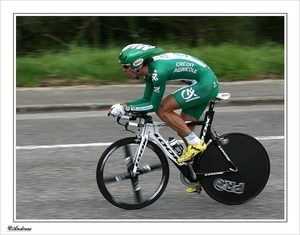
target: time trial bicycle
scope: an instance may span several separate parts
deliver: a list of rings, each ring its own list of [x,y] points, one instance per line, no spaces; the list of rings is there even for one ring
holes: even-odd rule
[[[112,143],[103,153],[98,162],[96,173],[97,184],[101,193],[108,202],[120,208],[131,210],[143,208],[155,202],[163,193],[167,186],[169,178],[169,171],[168,158],[175,165],[180,172],[180,179],[185,186],[195,188],[199,194],[202,189],[213,199],[223,204],[235,205],[248,202],[256,197],[264,188],[268,180],[270,172],[270,163],[267,151],[257,139],[244,133],[231,133],[220,135],[212,128],[215,103],[229,99],[230,93],[219,93],[217,97],[210,101],[203,120],[186,122],[187,126],[194,126],[201,125],[200,137],[206,141],[207,149],[195,156],[192,161],[180,163],[177,162],[178,155],[171,146],[168,140],[164,138],[160,132],[162,128],[168,127],[167,123],[154,121],[151,116],[144,112],[128,112],[125,116],[116,118],[119,125],[123,125],[127,131],[133,132],[135,136],[124,138]]]

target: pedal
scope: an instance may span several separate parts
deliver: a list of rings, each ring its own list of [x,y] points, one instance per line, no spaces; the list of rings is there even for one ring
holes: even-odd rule
[[[194,186],[196,187],[191,187],[187,189],[186,190],[187,193],[191,193],[198,192],[196,193],[200,194],[202,190],[202,188],[200,184],[198,185]]]
[[[202,186],[200,185],[195,187],[197,188],[197,193],[200,194],[202,190]]]

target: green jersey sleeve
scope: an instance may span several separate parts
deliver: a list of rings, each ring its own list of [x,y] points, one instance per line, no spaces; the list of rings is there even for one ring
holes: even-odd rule
[[[131,110],[136,111],[155,112],[159,107],[165,91],[167,74],[165,74],[166,70],[160,70],[159,79],[158,78],[157,70],[154,70],[150,77],[146,78],[145,81],[145,87],[144,94],[142,98],[137,100],[126,102],[127,104],[131,106]]]
[[[138,105],[140,104],[149,102],[151,100],[152,90],[152,84],[149,82],[145,81],[145,87],[143,97],[132,101],[127,101],[126,104],[133,106]]]

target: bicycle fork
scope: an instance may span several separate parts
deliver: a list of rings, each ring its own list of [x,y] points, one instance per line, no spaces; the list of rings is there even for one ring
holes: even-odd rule
[[[134,156],[133,163],[133,168],[131,172],[130,173],[132,177],[135,177],[137,174],[138,166],[147,145],[149,137],[148,138],[148,134],[144,134],[140,139],[140,143],[138,147]]]

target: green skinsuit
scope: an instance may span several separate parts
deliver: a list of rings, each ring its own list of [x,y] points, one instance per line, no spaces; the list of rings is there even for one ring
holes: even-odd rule
[[[131,106],[131,110],[136,111],[154,112],[158,109],[163,98],[167,82],[178,81],[182,81],[189,85],[183,87],[172,93],[179,106],[182,108],[182,112],[191,116],[198,120],[204,111],[209,101],[218,95],[219,91],[219,87],[217,78],[212,70],[202,61],[190,55],[179,53],[166,53],[153,57],[153,61],[148,64],[148,76],[144,78],[145,82],[145,88],[143,97],[133,101],[125,102]]]

